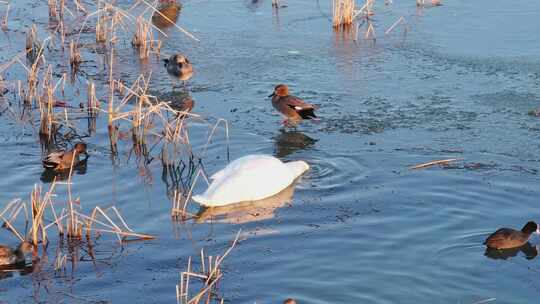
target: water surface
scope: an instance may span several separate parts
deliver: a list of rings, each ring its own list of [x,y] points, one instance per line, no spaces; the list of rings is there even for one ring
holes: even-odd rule
[[[221,128],[204,153],[209,125],[194,121],[190,123],[190,141],[210,174],[227,164],[227,146],[232,159],[253,153],[270,153],[286,161],[304,159],[313,168],[299,181],[291,201],[250,221],[210,220],[177,224],[170,219],[170,182],[163,178],[163,166],[157,158],[143,170],[130,152],[131,142],[121,143],[118,157],[111,161],[105,117],[99,119],[97,134],[85,139],[91,148],[86,173],[73,176],[72,192],[80,198],[84,212],[96,206],[116,205],[134,230],[157,236],[156,240],[119,245],[112,236],[104,236],[95,243],[97,261],[93,262],[82,249],[77,262],[64,274],[55,273],[52,266],[57,243],[53,238],[44,268],[23,276],[16,274],[0,281],[0,299],[8,303],[61,302],[163,303],[175,301],[175,287],[190,255],[196,256],[201,248],[214,255],[223,253],[238,230],[242,229],[242,240],[226,260],[220,292],[231,303],[279,303],[289,296],[303,303],[471,303],[494,298],[495,303],[532,303],[539,295],[538,260],[520,251],[505,259],[486,257],[482,243],[487,234],[502,226],[520,228],[528,219],[538,220],[540,121],[526,113],[540,106],[538,91],[539,74],[536,4],[532,2],[476,1],[450,1],[442,6],[418,11],[413,1],[386,6],[379,2],[373,18],[377,33],[376,43],[359,39],[356,43],[331,29],[329,1],[287,1],[287,7],[274,12],[269,1],[185,1],[178,24],[192,31],[201,41],[196,43],[172,28],[163,42],[162,53],[184,52],[196,66],[196,76],[187,85],[197,103],[195,112],[211,119],[224,118],[229,122],[229,141]],[[41,148],[35,129],[3,113],[0,123],[2,205],[19,196],[27,201],[34,184],[41,183]],[[284,130],[267,97],[277,83],[288,83],[294,94],[320,105],[320,122],[306,122],[294,130]],[[24,48],[24,31],[33,21],[26,15],[30,12],[42,31],[47,21],[46,3],[12,2],[10,31],[0,34],[0,60],[5,63]],[[170,81],[156,57],[142,63],[135,56],[127,38],[117,46],[118,77],[131,84],[139,73],[152,73],[151,89],[161,92],[170,92]],[[101,55],[90,48],[83,48],[84,71],[99,84],[107,83],[107,72]],[[453,167],[410,170],[408,166],[444,158],[464,158]],[[66,94],[75,106],[87,97],[76,90],[87,85],[81,76]],[[409,25],[405,37],[401,26],[385,37],[384,30],[402,15]],[[22,68],[15,66],[3,75],[8,81],[25,80]],[[66,53],[52,51],[46,56],[65,65]],[[5,230],[0,234],[0,242],[15,244],[15,238]],[[66,197],[66,185],[58,185],[59,202]],[[194,192],[204,191],[204,182],[197,182]],[[198,207],[192,203],[189,211],[198,212]],[[82,36],[90,43],[93,35]],[[533,237],[532,247],[540,242]]]

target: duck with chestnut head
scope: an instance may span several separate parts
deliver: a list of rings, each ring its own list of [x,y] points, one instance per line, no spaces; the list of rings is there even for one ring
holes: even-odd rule
[[[70,169],[71,165],[76,166],[80,163],[80,159],[79,155],[84,154],[88,157],[87,150],[87,145],[82,142],[78,142],[70,151],[62,150],[50,153],[46,157],[43,161],[43,165],[46,169],[50,169],[60,171]]]
[[[528,221],[525,225],[521,230],[517,230],[510,228],[502,228],[493,233],[486,239],[484,243],[488,248],[499,249],[508,249],[520,247],[526,244],[533,233],[540,234],[540,228],[536,222],[532,221]]]
[[[298,122],[304,119],[316,119],[317,117],[314,112],[315,106],[295,96],[290,95],[288,85],[283,84],[276,85],[272,94],[268,96],[272,98],[271,100],[273,107],[281,113],[285,117],[284,124],[288,121],[294,122]]]

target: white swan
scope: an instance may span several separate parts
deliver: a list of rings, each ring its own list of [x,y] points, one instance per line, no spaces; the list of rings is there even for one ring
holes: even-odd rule
[[[193,200],[201,205],[210,207],[215,206],[222,206],[235,203],[259,200],[275,195],[283,190],[292,183],[299,176],[309,169],[309,165],[303,161],[296,161],[285,163],[274,157],[269,155],[248,155],[235,160],[226,167],[220,171],[211,176],[212,181],[209,187],[203,194],[193,196]]]

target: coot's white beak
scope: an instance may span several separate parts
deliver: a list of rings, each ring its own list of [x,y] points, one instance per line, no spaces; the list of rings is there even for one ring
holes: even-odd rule
[[[536,232],[536,234],[540,235],[540,226],[538,226]]]

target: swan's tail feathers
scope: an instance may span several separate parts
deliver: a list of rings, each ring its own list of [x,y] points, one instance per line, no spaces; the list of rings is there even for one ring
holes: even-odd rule
[[[304,161],[294,161],[286,163],[286,164],[294,174],[295,178],[301,175],[309,169],[311,167]]]

